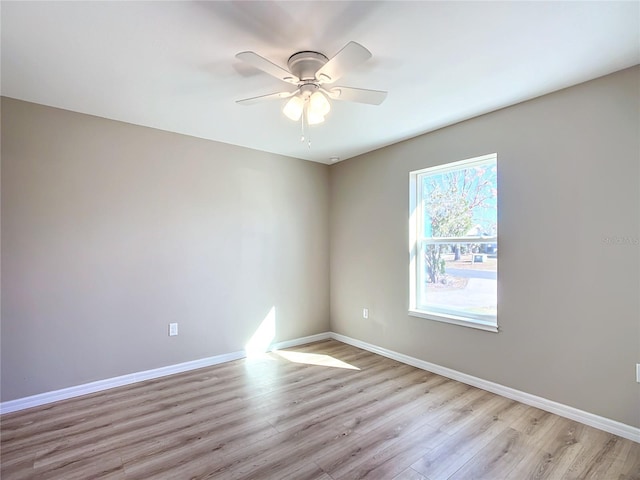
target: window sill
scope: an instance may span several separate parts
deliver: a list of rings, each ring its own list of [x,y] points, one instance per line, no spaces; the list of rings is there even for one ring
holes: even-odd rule
[[[418,317],[441,322],[487,331],[495,333],[498,333],[498,328],[496,324],[481,320],[471,320],[467,318],[451,315],[410,309],[407,313],[411,316]]]

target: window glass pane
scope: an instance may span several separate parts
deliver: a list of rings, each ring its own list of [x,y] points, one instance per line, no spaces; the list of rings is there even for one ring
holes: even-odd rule
[[[423,220],[422,234],[426,237],[453,237],[486,235],[493,236],[497,235],[497,175],[496,160],[481,164],[443,173],[430,174],[426,173],[418,177],[421,183]]]
[[[474,161],[466,161],[416,172],[415,203],[416,214],[415,233],[416,258],[415,271],[414,308],[426,313],[454,316],[485,324],[496,324],[497,306],[498,229],[497,210],[497,161],[494,155]]]
[[[421,256],[423,260],[419,276],[418,302],[421,309],[442,313],[490,319],[495,319],[497,312],[497,243],[447,243],[431,244],[426,241],[422,243]]]

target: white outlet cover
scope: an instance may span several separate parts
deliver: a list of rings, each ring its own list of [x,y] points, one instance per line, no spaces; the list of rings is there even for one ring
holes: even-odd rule
[[[367,319],[369,313],[367,308],[363,308],[363,318]]]
[[[169,326],[169,336],[177,336],[178,334],[178,324],[176,323],[170,323]]]
[[[640,382],[640,364],[636,364],[636,380],[639,384]]]

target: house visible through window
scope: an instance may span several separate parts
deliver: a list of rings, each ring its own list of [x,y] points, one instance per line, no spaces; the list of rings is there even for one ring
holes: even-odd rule
[[[410,172],[410,270],[411,274],[410,315],[493,331],[497,331],[498,220],[497,211],[497,154],[493,154],[480,157],[416,171]]]

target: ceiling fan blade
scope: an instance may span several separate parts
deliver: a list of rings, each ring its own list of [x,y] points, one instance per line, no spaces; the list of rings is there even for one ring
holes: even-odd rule
[[[268,94],[260,96],[237,100],[236,103],[243,105],[250,105],[262,102],[262,101],[279,99],[288,98],[295,94],[300,90],[296,89],[296,90],[289,92],[280,92]]]
[[[387,95],[387,91],[382,91],[338,86],[331,88],[329,91],[322,89],[327,93],[329,97],[335,100],[341,100],[374,105],[380,105],[385,99]]]
[[[295,75],[252,51],[247,51],[236,54],[236,58],[237,58],[287,83],[298,84],[300,81]]]
[[[332,58],[316,72],[316,79],[321,83],[332,83],[344,75],[349,70],[366,61],[372,56],[371,52],[361,45],[352,41],[347,44]]]

